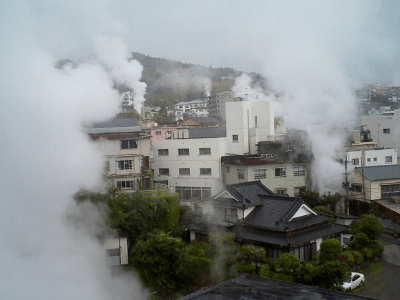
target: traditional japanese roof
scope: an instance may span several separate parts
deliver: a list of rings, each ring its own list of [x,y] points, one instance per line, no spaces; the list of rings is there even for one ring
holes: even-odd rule
[[[328,216],[316,213],[307,206],[301,198],[296,198],[271,195],[261,196],[262,200],[262,205],[257,206],[246,218],[243,222],[244,225],[265,228],[272,230],[280,230],[297,228],[326,221],[330,219]],[[293,218],[300,209],[303,209],[308,215],[296,218]]]
[[[219,123],[219,120],[211,117],[191,117],[189,118],[201,124],[214,123]]]
[[[214,286],[210,288],[201,290],[181,298],[179,300],[238,300],[242,299],[251,300],[290,300],[309,299],[350,300],[375,299],[344,292],[325,289],[317,287],[283,281],[246,274],[243,275]]]
[[[253,182],[239,183],[240,184],[227,185],[225,190],[216,195],[212,198],[215,204],[219,204],[225,206],[243,207],[247,207],[254,206],[262,204],[261,200],[260,195],[273,195],[274,193],[266,187],[259,181],[251,181]]]
[[[141,132],[141,128],[138,123],[137,119],[133,118],[114,118],[111,120],[106,122],[102,122],[94,124],[87,128],[87,132],[90,133],[95,134],[116,133],[137,132]]]
[[[365,167],[355,167],[356,171],[363,175],[366,178],[370,181],[386,180],[393,179],[399,179],[400,177],[400,165],[394,165],[373,166]]]

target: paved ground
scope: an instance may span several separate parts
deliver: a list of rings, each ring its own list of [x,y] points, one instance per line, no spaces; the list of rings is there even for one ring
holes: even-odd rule
[[[400,299],[400,248],[399,241],[388,236],[381,236],[380,240],[384,243],[385,249],[383,257],[383,261],[373,266],[366,268],[363,272],[366,279],[365,283],[362,287],[355,290],[356,294],[383,300],[396,300]]]

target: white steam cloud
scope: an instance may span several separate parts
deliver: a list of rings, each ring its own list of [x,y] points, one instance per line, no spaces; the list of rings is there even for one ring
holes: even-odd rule
[[[100,300],[123,299],[142,299],[146,297],[139,282],[131,275],[114,275],[106,265],[104,248],[93,236],[100,230],[94,224],[98,223],[100,217],[90,208],[85,210],[85,221],[78,226],[72,227],[66,219],[77,213],[72,196],[82,188],[97,191],[102,189],[102,174],[104,158],[82,129],[82,123],[99,121],[113,117],[119,111],[120,95],[113,87],[116,79],[129,82],[133,87],[139,76],[140,66],[124,67],[119,59],[126,53],[120,52],[121,44],[113,40],[118,45],[114,48],[116,61],[111,61],[106,49],[97,43],[97,54],[103,53],[100,59],[102,64],[92,61],[81,63],[76,68],[68,64],[60,69],[54,67],[58,59],[63,58],[53,47],[36,38],[37,22],[34,11],[22,2],[12,5],[3,5],[0,11],[0,26],[11,30],[1,32],[0,79],[0,116],[0,151],[1,163],[0,182],[1,198],[0,221],[0,299],[93,299]],[[9,23],[10,19],[20,22]]]
[[[143,66],[136,60],[129,60],[130,53],[125,43],[123,43],[118,37],[102,37],[96,40],[96,56],[102,64],[103,63],[108,70],[111,76],[116,83],[132,89],[134,96],[134,106],[139,115],[141,112],[142,103],[145,101],[146,83],[140,82],[141,76],[142,78]]]

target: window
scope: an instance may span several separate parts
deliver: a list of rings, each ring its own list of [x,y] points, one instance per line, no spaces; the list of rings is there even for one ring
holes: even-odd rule
[[[356,158],[352,159],[352,164],[355,165],[359,165],[359,158]]]
[[[159,168],[159,175],[169,175],[169,168]]]
[[[267,177],[267,169],[254,169],[254,177],[255,181],[257,179],[263,179]]]
[[[117,181],[117,187],[120,188],[129,188],[134,189],[135,185],[134,186],[134,181]]]
[[[383,131],[384,134],[390,134],[390,128],[384,128]]]
[[[376,156],[374,159],[373,157],[373,161],[376,162],[377,160]]]
[[[280,167],[276,168],[275,169],[275,176],[278,177],[286,177],[286,168]]]
[[[161,131],[155,131],[155,135],[158,136],[162,135],[161,134]]]
[[[392,163],[392,156],[385,156],[385,163]]]
[[[168,156],[169,154],[169,153],[168,149],[158,149],[158,155],[161,156]]]
[[[302,187],[295,187],[294,190],[294,197],[300,197],[302,193],[306,190],[306,187],[304,186]]]
[[[232,135],[232,141],[234,142],[238,142],[238,135]]]
[[[244,179],[244,172],[243,174],[241,169],[237,169],[238,173],[238,179]]]
[[[301,176],[305,175],[305,170],[304,166],[295,166],[293,167],[294,169],[294,176]]]
[[[281,189],[277,189],[275,190],[276,194],[283,196],[286,196],[287,195],[286,190],[287,189],[283,188]]]
[[[179,175],[190,175],[190,168],[179,168]]]
[[[199,148],[199,155],[210,155],[211,153],[211,148]]]
[[[187,148],[183,148],[185,149],[178,149],[178,155],[189,155],[189,149]]]
[[[133,160],[119,160],[121,161],[117,161],[117,169],[120,170],[131,170],[135,167],[134,166]]]
[[[257,127],[257,116],[255,116],[255,127]]]
[[[125,140],[120,140],[120,149],[133,149],[138,147],[138,143],[137,140],[133,139],[129,139]]]
[[[205,199],[211,197],[211,188],[209,187],[176,187],[175,190],[179,195],[179,199],[184,201],[187,200],[196,200]]]
[[[367,158],[367,162],[371,162],[371,158]]]
[[[394,184],[392,185],[382,185],[381,188],[381,198],[383,199],[388,198],[392,196],[400,196],[400,184]]]
[[[230,173],[230,166],[226,166],[225,169],[226,169],[226,173]]]
[[[200,168],[200,175],[211,175],[211,168]]]

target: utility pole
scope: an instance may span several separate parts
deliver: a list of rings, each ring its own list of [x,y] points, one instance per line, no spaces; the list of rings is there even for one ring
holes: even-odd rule
[[[349,205],[348,188],[349,188],[348,183],[348,179],[347,164],[350,162],[346,160],[348,159],[346,158],[345,160],[341,162],[341,163],[345,165],[345,187],[346,191],[345,206],[345,211],[346,215],[349,215]]]

